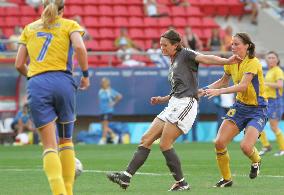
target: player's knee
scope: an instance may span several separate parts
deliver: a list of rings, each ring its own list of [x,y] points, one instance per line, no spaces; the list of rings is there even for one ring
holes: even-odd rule
[[[218,150],[226,148],[226,145],[223,143],[224,142],[219,139],[216,139],[215,142],[215,148]]]
[[[159,145],[161,151],[165,151],[170,149],[172,146],[173,145],[166,142],[161,141]]]
[[[240,147],[244,154],[249,155],[251,154],[252,148],[253,147],[249,146],[251,145],[244,142],[241,142],[240,145]]]
[[[141,139],[140,145],[141,145],[147,148],[151,147],[151,146],[153,142],[154,141],[147,136],[145,134]]]

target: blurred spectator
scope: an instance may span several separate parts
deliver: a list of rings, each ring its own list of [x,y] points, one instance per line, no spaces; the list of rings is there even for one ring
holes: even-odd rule
[[[42,1],[43,0],[26,0],[26,4],[27,4],[35,9],[36,12],[40,11],[39,10],[40,5],[41,7]]]
[[[107,135],[110,134],[112,138],[114,143],[118,143],[119,139],[118,134],[117,136],[109,126],[109,122],[112,118],[112,117],[114,110],[114,106],[122,99],[122,95],[118,92],[115,90],[111,88],[111,84],[109,79],[105,77],[101,79],[101,88],[98,93],[100,111],[100,115],[102,127],[102,132],[103,130],[102,136],[99,142],[100,145],[108,143],[107,142]]]
[[[26,103],[23,107],[23,109],[19,111],[18,112],[15,117],[14,120],[11,125],[12,129],[15,131],[17,135],[15,139],[16,139],[16,143],[21,144],[19,145],[31,143],[37,144],[38,142],[38,137],[35,126],[34,125],[30,117],[28,110],[28,106]]]
[[[81,16],[77,15],[72,18],[72,19],[78,23],[84,30],[85,32],[83,38],[84,41],[92,40],[92,36],[91,36],[86,28],[82,23],[82,19]]]
[[[233,30],[231,26],[229,24],[225,29],[225,34],[222,39],[223,39],[223,51],[231,51],[232,39],[233,34]]]
[[[211,33],[211,37],[208,40],[207,44],[207,48],[211,51],[221,51],[222,46],[223,44],[222,45],[222,40],[220,34],[220,32],[218,28],[214,28],[216,29],[212,29]]]
[[[193,33],[191,28],[190,27],[186,27],[185,30],[185,35],[183,37],[183,42],[185,47],[188,48],[189,48],[195,51],[198,50],[200,51],[203,50],[202,42],[200,40],[198,36],[194,33]]]
[[[190,5],[188,1],[189,0],[171,0],[172,3],[177,6],[185,6],[185,7]]]
[[[257,23],[258,9],[258,5],[257,0],[241,0],[241,2],[243,2],[245,6],[245,10],[250,11],[251,11],[251,23],[255,25],[257,25],[258,21]]]
[[[117,49],[119,49],[121,45],[121,42],[125,42],[127,43],[126,47],[129,48],[135,48],[139,50],[141,49],[137,46],[136,45],[133,41],[128,35],[128,33],[127,28],[123,27],[121,27],[120,30],[120,34],[115,40],[114,44]]]
[[[168,14],[166,13],[159,13],[159,8],[158,10],[159,6],[157,2],[156,1],[156,0],[143,0],[144,5],[144,9],[145,15],[149,16],[150,17],[159,17],[168,16]]]
[[[13,51],[17,51],[18,47],[18,41],[22,31],[22,28],[20,26],[16,25],[14,28],[14,34],[12,34],[9,38],[10,43],[9,44],[9,50]]]
[[[3,41],[7,41],[7,38],[3,33],[2,29],[0,27],[0,52],[8,51],[7,50],[6,43],[3,43]]]
[[[168,68],[170,63],[170,62],[169,58],[168,58],[163,55],[162,54],[161,50],[159,46],[159,40],[155,39],[153,39],[151,45],[151,49],[150,47],[147,51],[147,55],[148,53],[149,57],[156,66],[162,68]]]

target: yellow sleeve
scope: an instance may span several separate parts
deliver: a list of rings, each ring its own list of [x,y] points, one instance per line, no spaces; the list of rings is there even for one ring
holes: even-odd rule
[[[224,71],[227,75],[231,75],[231,70],[230,66],[232,65],[224,65]]]
[[[77,22],[73,21],[72,22],[69,29],[69,35],[70,35],[74,32],[79,32],[81,35],[82,37],[84,35],[85,31]]]
[[[274,75],[275,81],[282,80],[283,80],[283,75],[284,77],[283,72],[280,68],[278,70],[277,68],[277,72],[276,70]]]
[[[252,61],[246,64],[244,68],[244,73],[251,73],[255,75],[257,74],[259,65],[257,60],[252,60]]]
[[[21,35],[18,42],[19,44],[23,44],[26,45],[27,43],[27,28],[29,27],[25,27],[22,33],[21,34]]]

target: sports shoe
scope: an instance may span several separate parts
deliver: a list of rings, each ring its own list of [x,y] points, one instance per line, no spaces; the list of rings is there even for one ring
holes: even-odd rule
[[[253,179],[257,177],[260,171],[260,168],[261,162],[257,162],[259,163],[253,163],[251,166],[250,174],[249,175],[250,179]]]
[[[216,183],[213,187],[222,187],[220,188],[225,187],[231,187],[233,183],[233,181],[231,180],[226,180],[222,178],[221,180]]]
[[[130,179],[126,180],[128,179],[124,179],[122,178],[123,174],[123,173],[116,172],[112,172],[107,174],[107,178],[114,183],[118,184],[121,188],[125,190],[129,187],[130,183]]]
[[[190,186],[187,182],[183,181],[179,182],[177,182],[174,184],[173,185],[168,191],[183,191],[190,190]]]
[[[260,156],[262,156],[268,152],[270,152],[272,150],[272,146],[270,145],[266,147],[263,147],[259,153]]]
[[[284,154],[284,150],[281,150],[277,152],[273,155],[277,157],[279,156],[283,156]]]
[[[102,137],[98,143],[98,145],[105,145],[106,143],[106,139],[103,138]]]

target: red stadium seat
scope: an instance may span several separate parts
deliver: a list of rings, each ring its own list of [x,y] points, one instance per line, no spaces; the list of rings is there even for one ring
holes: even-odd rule
[[[172,21],[170,17],[166,17],[164,18],[160,18],[159,21],[159,26],[162,27],[168,27],[172,25],[173,25]]]
[[[84,15],[89,16],[98,16],[99,14],[98,7],[96,6],[84,6],[83,11],[84,9]]]
[[[142,17],[130,17],[129,20],[129,26],[132,27],[144,27],[144,22]]]
[[[203,26],[202,19],[199,17],[189,17],[188,20],[188,25],[193,28],[201,28]]]
[[[92,36],[95,40],[99,38],[99,34],[98,29],[100,28],[88,28],[88,30],[87,28],[88,32],[91,36],[91,38]]]
[[[185,10],[186,15],[192,17],[202,17],[203,15],[203,13],[201,12],[199,7],[194,7],[188,6],[190,7],[186,7]]]
[[[21,15],[20,7],[7,7],[6,10],[6,15],[9,16],[17,16]]]
[[[217,15],[224,16],[228,16],[229,14],[229,7],[227,1],[228,0],[213,0],[214,4],[216,4],[217,5],[216,10]]]
[[[1,28],[6,26],[5,22],[3,17],[0,17],[0,26]]]
[[[20,20],[20,25],[23,26],[24,26],[34,21],[34,17],[30,17],[24,16],[25,17],[21,17]]]
[[[102,5],[98,7],[98,11],[100,16],[113,16],[113,10],[111,6],[108,6]]]
[[[0,16],[6,16],[7,15],[6,12],[6,8],[2,7],[0,7]]]
[[[144,14],[143,10],[141,6],[128,6],[128,10],[129,14],[131,17],[134,16],[140,16],[140,17],[144,16]]]
[[[159,19],[150,17],[145,17],[144,20],[145,28],[146,26],[149,27],[157,27],[157,26]]]
[[[116,37],[112,29],[110,28],[100,28],[99,31],[99,35],[101,39],[108,39],[106,38],[114,39]]]
[[[84,17],[83,21],[85,22],[83,22],[86,26],[87,27],[98,27],[100,25],[98,19],[99,18],[93,17],[87,16],[89,17]]]
[[[98,42],[94,40],[89,40],[91,41],[85,41],[85,45],[88,51],[95,51],[99,50]]]
[[[99,17],[99,26],[104,27],[114,27],[114,25],[112,17]]]
[[[183,27],[187,26],[187,21],[185,17],[174,17],[173,20],[173,25],[176,27]]]
[[[6,17],[5,20],[6,26],[13,27],[16,25],[14,24],[20,24],[20,22],[19,17],[15,17],[13,16],[11,17]]]
[[[9,27],[11,28],[8,27],[7,27],[3,28],[3,30],[4,36],[5,34],[8,38],[9,37],[13,34],[14,34],[14,27]]]
[[[37,13],[34,8],[33,8],[30,6],[22,6],[20,7],[21,15],[26,16],[40,16],[40,13]]]
[[[84,14],[84,10],[83,10],[82,6],[74,5],[75,6],[70,6],[68,7],[69,15],[73,16],[78,15],[83,15]]]
[[[176,16],[185,16],[186,15],[186,11],[184,7],[180,6],[173,6],[171,9],[171,15],[175,17]]]
[[[106,40],[102,40],[99,42],[99,46],[100,50],[107,51],[115,51],[114,45],[114,41],[113,40],[105,39]]]
[[[113,15],[118,16],[128,16],[129,14],[128,10],[126,6],[122,6],[118,5],[120,6],[114,6],[113,9]]]
[[[208,28],[219,28],[219,26],[215,21],[213,18],[209,17],[204,17],[202,20],[203,27]]]
[[[144,33],[145,31],[145,37],[148,39],[156,39],[160,37],[160,34],[158,30],[157,29],[149,28],[150,29],[145,29]]]
[[[128,27],[130,25],[128,21],[127,17],[115,17],[114,20],[114,26],[117,27]]]
[[[131,28],[129,31],[129,36],[134,39],[145,39],[144,31],[141,29],[135,28]]]

